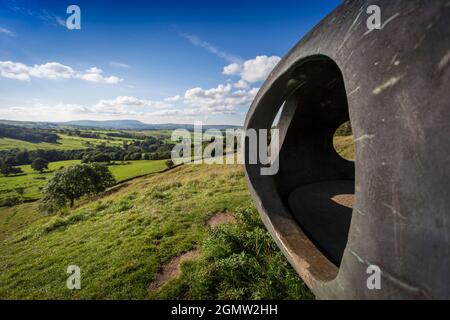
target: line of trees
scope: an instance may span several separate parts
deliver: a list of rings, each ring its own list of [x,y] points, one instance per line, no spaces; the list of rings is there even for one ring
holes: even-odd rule
[[[0,151],[0,166],[15,166],[32,164],[37,159],[43,159],[49,162],[72,160],[81,160],[84,162],[107,162],[111,161],[148,160],[170,159],[170,152],[175,144],[167,143],[162,139],[158,139],[153,137],[150,137],[145,140],[128,143],[124,142],[122,146],[109,146],[105,144],[101,144],[88,149],[78,150],[35,150],[31,151],[18,149],[4,150]]]
[[[131,139],[144,140],[148,138],[146,135],[134,132],[119,131],[117,132],[105,132],[103,136],[99,133],[91,131],[86,130],[72,129],[59,129],[58,132],[69,136],[76,136],[84,138],[101,139],[106,136],[106,139],[115,138],[124,138]]]
[[[24,127],[8,125],[4,124],[0,124],[0,138],[7,138],[21,140],[30,142],[35,143],[45,142],[52,143],[57,143],[59,138],[57,134],[44,130],[28,128]]]
[[[0,173],[4,175],[5,176],[17,175],[23,173],[22,169],[20,168],[15,167],[8,165],[3,165],[1,166],[0,167]]]
[[[99,139],[101,139],[102,138],[100,134],[94,132],[88,131],[81,131],[77,129],[75,130],[66,129],[68,130],[62,129],[58,131],[61,133],[70,136],[76,136],[84,138]]]

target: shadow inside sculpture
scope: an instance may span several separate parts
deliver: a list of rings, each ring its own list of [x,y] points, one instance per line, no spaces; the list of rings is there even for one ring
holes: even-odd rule
[[[341,71],[334,61],[324,56],[314,56],[293,68],[289,75],[290,83],[298,84],[296,88],[285,101],[278,125],[281,137],[279,158],[280,162],[280,172],[274,177],[278,193],[304,232],[324,255],[337,266],[341,264],[342,257],[347,241],[352,215],[355,173],[355,165],[353,161],[346,160],[337,153],[333,144],[333,138],[337,129],[350,120],[345,87]]]
[[[301,221],[302,228],[309,237],[313,238],[317,246],[321,251],[325,251],[333,263],[339,264],[347,242],[347,238],[351,220],[354,197],[354,181],[339,180],[313,184],[300,187],[294,190],[290,195],[288,200],[289,206],[298,221]]]

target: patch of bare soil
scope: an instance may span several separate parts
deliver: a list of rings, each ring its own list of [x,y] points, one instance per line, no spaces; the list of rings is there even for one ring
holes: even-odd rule
[[[354,195],[352,194],[339,194],[341,195],[337,195],[332,198],[333,201],[341,205],[349,208],[353,208],[354,204]]]
[[[217,213],[208,220],[208,225],[212,228],[216,228],[224,224],[229,223],[235,223],[236,221],[236,219],[232,214],[228,213]]]
[[[181,271],[181,264],[186,261],[196,259],[200,255],[200,251],[198,249],[194,249],[179,256],[172,258],[169,262],[165,264],[160,272],[156,276],[154,280],[150,283],[149,288],[150,291],[153,291],[159,288],[163,285],[168,281],[179,276]]]

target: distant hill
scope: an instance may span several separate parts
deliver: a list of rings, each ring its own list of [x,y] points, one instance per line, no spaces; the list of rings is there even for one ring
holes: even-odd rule
[[[0,120],[0,123],[31,128],[45,128],[52,129],[60,127],[71,127],[91,129],[102,129],[125,130],[169,130],[182,129],[193,130],[193,125],[187,124],[175,124],[171,123],[165,124],[147,124],[137,120],[108,120],[104,121],[86,120],[80,120],[64,122],[40,122],[20,121]],[[229,125],[205,125],[202,129],[217,129],[221,130],[231,128],[239,128],[239,126]]]
[[[39,129],[56,129],[60,126],[56,123],[48,122],[39,122],[23,121],[5,120],[1,120],[0,118],[0,124],[9,125],[19,126],[28,128]]]

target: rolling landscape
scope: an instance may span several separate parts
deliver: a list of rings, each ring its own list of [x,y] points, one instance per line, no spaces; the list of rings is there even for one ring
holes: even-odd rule
[[[253,113],[251,108],[259,98],[289,50],[323,18],[339,5],[340,0],[332,0],[319,4],[308,1],[290,1],[281,7],[276,1],[257,4],[250,2],[166,1],[78,1],[72,4],[55,1],[0,0],[0,170],[0,300],[148,300],[150,313],[166,307],[154,300],[169,300],[180,306],[187,299],[221,304],[224,299],[231,309],[234,300],[253,300],[258,307],[270,301],[276,310],[276,300],[314,300],[316,292],[303,281],[279,240],[275,241],[258,211],[249,188],[251,177],[243,163],[241,144],[249,144],[261,171],[287,172],[273,163],[277,137],[292,132],[284,131],[283,117],[290,114],[292,90],[309,90],[309,76],[294,68],[286,84],[277,81],[281,93],[267,95],[271,109]],[[336,130],[332,146],[330,130],[324,144],[312,144],[312,148],[335,158],[353,160],[355,154],[351,124],[347,122]],[[345,103],[334,104],[333,100],[320,92],[303,103],[332,113]],[[332,79],[328,69],[323,69],[323,89],[331,92],[340,88],[340,83]],[[256,115],[273,123],[259,124],[244,133],[245,121]],[[308,131],[320,123],[307,121]],[[349,118],[341,116],[333,129]]]
[[[59,126],[43,129],[41,125],[31,126],[29,122],[26,126],[16,126],[15,132],[25,127],[26,133],[57,134],[57,142],[34,142],[1,137],[3,163],[25,161],[21,153],[29,151],[29,157],[50,155],[39,150],[62,152],[62,156],[75,153],[80,159],[48,161],[48,167],[41,172],[34,170],[29,163],[12,167],[20,169],[20,173],[0,176],[0,261],[0,298],[37,299],[312,299],[312,295],[281,253],[264,227],[250,199],[241,165],[174,165],[166,161],[171,157],[161,153],[161,146],[170,142],[170,131],[163,129],[144,131],[119,129],[64,127],[65,134],[58,133]],[[49,214],[41,209],[43,189],[56,172],[87,161],[92,152],[116,150],[120,145],[121,159],[96,156],[98,161],[109,169],[116,183],[101,193],[79,197],[73,207],[64,207],[56,213]],[[71,261],[75,261],[86,274],[83,290],[68,291],[61,283],[66,277],[64,270]],[[352,139],[345,130],[335,137],[336,150],[349,159],[353,156]],[[149,147],[148,153],[141,153],[145,141],[154,142],[158,147]],[[148,160],[156,155],[162,159]],[[126,146],[140,146],[132,150]],[[138,149],[140,159],[135,158]]]
[[[89,304],[115,316],[149,312],[152,319],[191,319],[288,318],[306,311],[338,313],[335,305],[322,309],[328,300],[450,300],[450,166],[449,111],[450,49],[450,0],[336,0],[234,1],[133,1],[78,0],[72,3],[47,0],[0,0],[0,305],[17,316],[34,306],[44,309],[33,313],[62,317]]]

